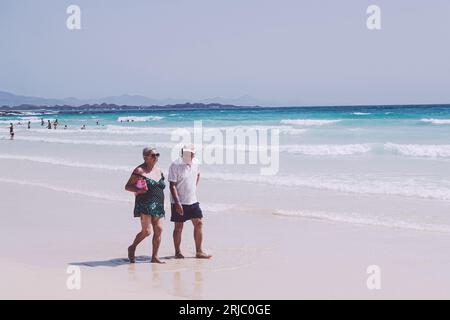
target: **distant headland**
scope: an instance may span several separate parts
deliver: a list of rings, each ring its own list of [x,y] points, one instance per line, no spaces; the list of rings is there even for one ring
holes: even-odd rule
[[[203,103],[188,103],[160,106],[156,105],[148,106],[142,106],[120,105],[103,103],[101,104],[87,104],[79,106],[62,105],[46,106],[25,104],[17,106],[0,106],[0,116],[17,115],[21,115],[27,111],[40,111],[38,110],[71,112],[88,111],[106,112],[111,111],[133,111],[156,110],[170,110],[209,109],[207,110],[216,109],[231,109],[254,108],[262,108],[259,106],[239,106],[226,104],[212,103],[205,104]]]
[[[18,95],[8,92],[0,91],[0,110],[7,112],[12,112],[18,110],[40,110],[47,109],[63,111],[88,110],[136,110],[177,109],[212,109],[221,108],[225,109],[234,108],[249,108],[261,106],[260,101],[249,96],[243,96],[232,99],[228,99],[220,97],[205,99],[198,101],[190,101],[186,99],[154,99],[139,95],[130,95],[126,94],[122,95],[91,99],[81,99],[72,97],[59,99]]]

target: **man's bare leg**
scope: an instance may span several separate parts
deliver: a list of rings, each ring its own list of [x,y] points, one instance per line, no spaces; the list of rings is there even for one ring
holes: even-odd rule
[[[183,259],[184,257],[181,252],[180,246],[181,244],[182,232],[184,223],[182,222],[175,222],[175,226],[174,228],[173,235],[175,250],[175,258],[179,259]]]
[[[147,237],[151,234],[150,223],[151,225],[151,220],[150,216],[145,215],[141,213],[141,230],[136,236],[133,242],[133,244],[128,247],[128,256],[130,263],[135,263],[135,251],[138,244]]]
[[[203,252],[202,247],[203,234],[202,230],[203,224],[202,220],[199,218],[195,218],[191,220],[194,226],[194,237],[196,249],[196,258],[207,259],[211,258],[213,256]]]

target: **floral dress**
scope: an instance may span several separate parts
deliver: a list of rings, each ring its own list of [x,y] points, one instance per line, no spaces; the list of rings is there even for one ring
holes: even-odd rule
[[[138,194],[135,198],[134,217],[139,217],[143,214],[161,218],[165,216],[164,205],[164,195],[165,181],[164,176],[161,172],[161,177],[159,181],[156,181],[150,178],[146,177],[142,175],[137,175],[145,179],[148,189],[147,193],[142,194]]]

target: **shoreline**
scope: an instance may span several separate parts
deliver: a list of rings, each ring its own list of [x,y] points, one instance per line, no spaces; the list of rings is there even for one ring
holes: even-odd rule
[[[23,297],[23,289],[27,289],[26,298],[53,298],[62,297],[70,299],[94,298],[197,299],[345,299],[448,298],[450,259],[445,253],[450,235],[415,231],[351,225],[297,218],[280,218],[268,215],[249,214],[237,212],[205,213],[205,248],[214,255],[210,262],[194,259],[174,260],[171,239],[172,226],[166,214],[160,256],[168,262],[164,265],[149,264],[150,239],[138,247],[137,256],[143,256],[143,262],[132,265],[125,262],[127,244],[138,230],[138,222],[131,216],[131,204],[119,204],[80,195],[63,194],[26,186],[13,186],[0,182],[0,189],[12,193],[4,202],[8,216],[0,228],[4,236],[1,281],[7,286],[1,298]],[[84,279],[81,290],[74,292],[65,288],[66,268],[70,265],[79,265]],[[380,265],[383,277],[381,290],[366,289],[367,265]],[[182,245],[188,257],[194,256],[191,226],[186,225]],[[27,212],[28,204],[20,201],[20,195],[41,209],[39,213]]]

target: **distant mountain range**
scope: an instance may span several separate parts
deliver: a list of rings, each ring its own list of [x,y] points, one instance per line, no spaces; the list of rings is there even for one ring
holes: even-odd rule
[[[0,91],[0,107],[5,106],[14,107],[26,105],[43,106],[54,106],[59,105],[72,106],[74,107],[86,105],[91,105],[110,104],[122,106],[161,106],[188,103],[189,101],[178,99],[154,99],[139,95],[130,95],[126,94],[117,96],[112,96],[96,99],[80,99],[72,97],[59,99],[17,95],[7,92]],[[262,105],[261,101],[258,100],[247,95],[232,99],[230,99],[219,97],[190,102],[204,104],[219,104],[245,106],[253,106]]]

